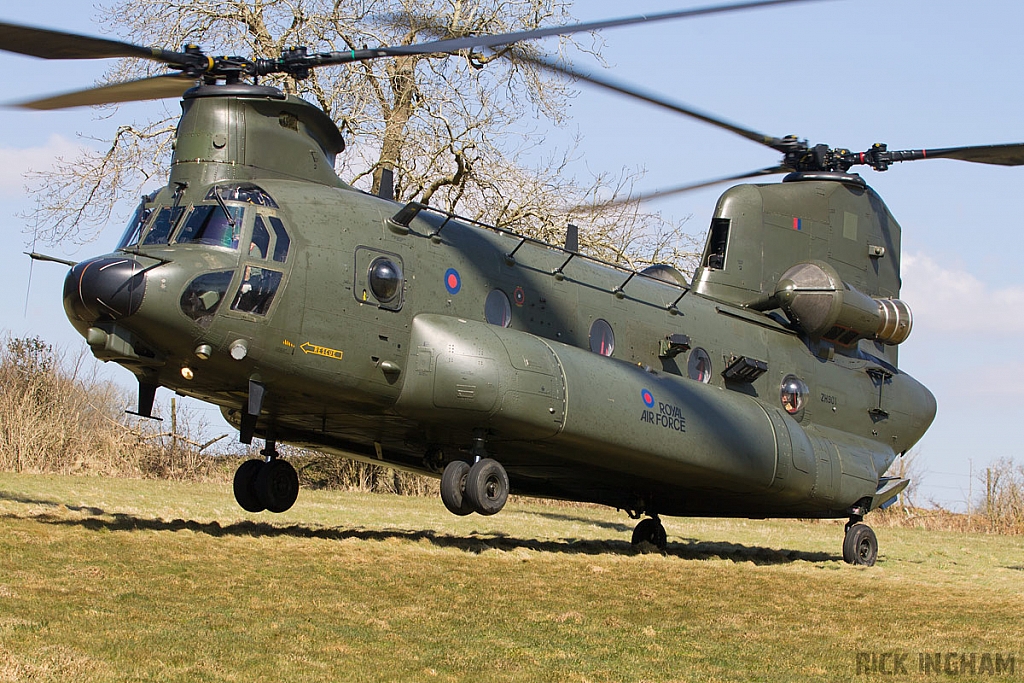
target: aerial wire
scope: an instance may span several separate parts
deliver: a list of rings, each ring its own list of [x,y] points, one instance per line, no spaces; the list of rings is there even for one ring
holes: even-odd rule
[[[35,259],[30,257],[30,266],[27,284],[24,311],[24,317],[28,318],[29,303],[32,280]],[[36,253],[36,248],[38,236],[38,221],[39,200],[38,197],[36,203],[37,205],[34,217],[32,253]]]

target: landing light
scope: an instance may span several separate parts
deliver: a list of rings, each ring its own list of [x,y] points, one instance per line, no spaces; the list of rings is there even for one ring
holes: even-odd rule
[[[212,353],[212,347],[208,344],[200,344],[195,348],[194,353],[199,359],[203,360],[207,360],[211,357]]]
[[[194,378],[194,373],[192,369],[186,366],[181,368],[181,374],[184,379],[190,381]]]
[[[233,342],[229,348],[229,352],[232,358],[238,361],[242,360],[247,356],[248,350],[248,345],[246,341],[241,339]]]

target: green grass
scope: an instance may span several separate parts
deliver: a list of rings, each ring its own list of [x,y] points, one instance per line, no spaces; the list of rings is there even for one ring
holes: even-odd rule
[[[1019,538],[903,529],[878,529],[881,557],[874,568],[851,567],[841,561],[842,522],[667,519],[668,552],[635,553],[628,543],[632,523],[623,513],[586,507],[556,507],[515,502],[494,518],[450,516],[438,500],[303,490],[294,509],[282,515],[249,515],[236,508],[227,485],[0,474],[0,681],[625,681],[948,680],[951,675],[918,672],[918,652],[1013,654],[1017,678],[1024,672],[1024,565]],[[857,653],[909,653],[907,676],[856,673]],[[954,680],[1015,680],[1004,671],[1001,675],[957,675]]]

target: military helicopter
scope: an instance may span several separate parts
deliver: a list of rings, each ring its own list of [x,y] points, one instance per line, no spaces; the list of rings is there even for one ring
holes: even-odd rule
[[[879,196],[850,168],[861,163],[880,171],[897,161],[939,157],[1007,165],[1024,165],[1024,144],[899,151],[877,145],[861,153],[761,134],[609,80],[544,61],[543,66],[703,120],[783,153],[780,165],[711,182],[787,173],[782,183],[735,185],[718,200],[699,267],[690,282],[669,264],[635,271],[582,254],[571,229],[563,245],[550,244],[414,202],[403,204],[358,190],[341,181],[332,169],[345,144],[335,123],[317,107],[276,88],[247,81],[277,72],[302,79],[313,68],[404,54],[451,53],[548,36],[790,2],[771,0],[506,34],[446,39],[415,45],[316,54],[298,46],[273,59],[210,56],[192,45],[179,52],[11,24],[0,24],[0,49],[50,59],[137,57],[165,63],[173,73],[20,103],[38,110],[181,95],[182,109],[167,185],[143,199],[113,252],[72,265],[62,295],[68,318],[97,358],[123,365],[139,379],[138,415],[150,417],[158,386],[217,405],[245,443],[265,439],[264,458],[245,461],[234,474],[234,498],[248,512],[284,512],[298,499],[298,475],[275,446],[287,443],[439,477],[442,503],[455,515],[496,514],[510,493],[611,505],[638,520],[631,541],[667,546],[661,516],[847,518],[842,557],[851,564],[874,565],[879,547],[864,515],[894,502],[909,480],[883,476],[891,463],[920,439],[935,417],[933,394],[898,367],[897,346],[911,334],[912,316],[900,293],[900,227]]]

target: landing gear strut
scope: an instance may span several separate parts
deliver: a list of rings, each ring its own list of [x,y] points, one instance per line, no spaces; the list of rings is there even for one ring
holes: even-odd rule
[[[846,531],[843,546],[843,558],[847,563],[865,566],[873,566],[877,558],[878,546],[876,537],[872,529],[861,521],[863,517],[853,516],[845,526]]]
[[[664,550],[667,546],[667,534],[663,525],[660,519],[656,514],[640,521],[636,526],[633,532],[631,541],[633,546],[637,546],[643,542],[650,543],[660,550]]]
[[[265,460],[251,459],[243,463],[236,471],[233,483],[234,494],[237,502],[246,511],[255,513],[267,510],[271,512],[280,513],[290,509],[296,500],[299,487],[297,473],[290,463],[278,458],[273,441],[268,441],[263,453]]]

